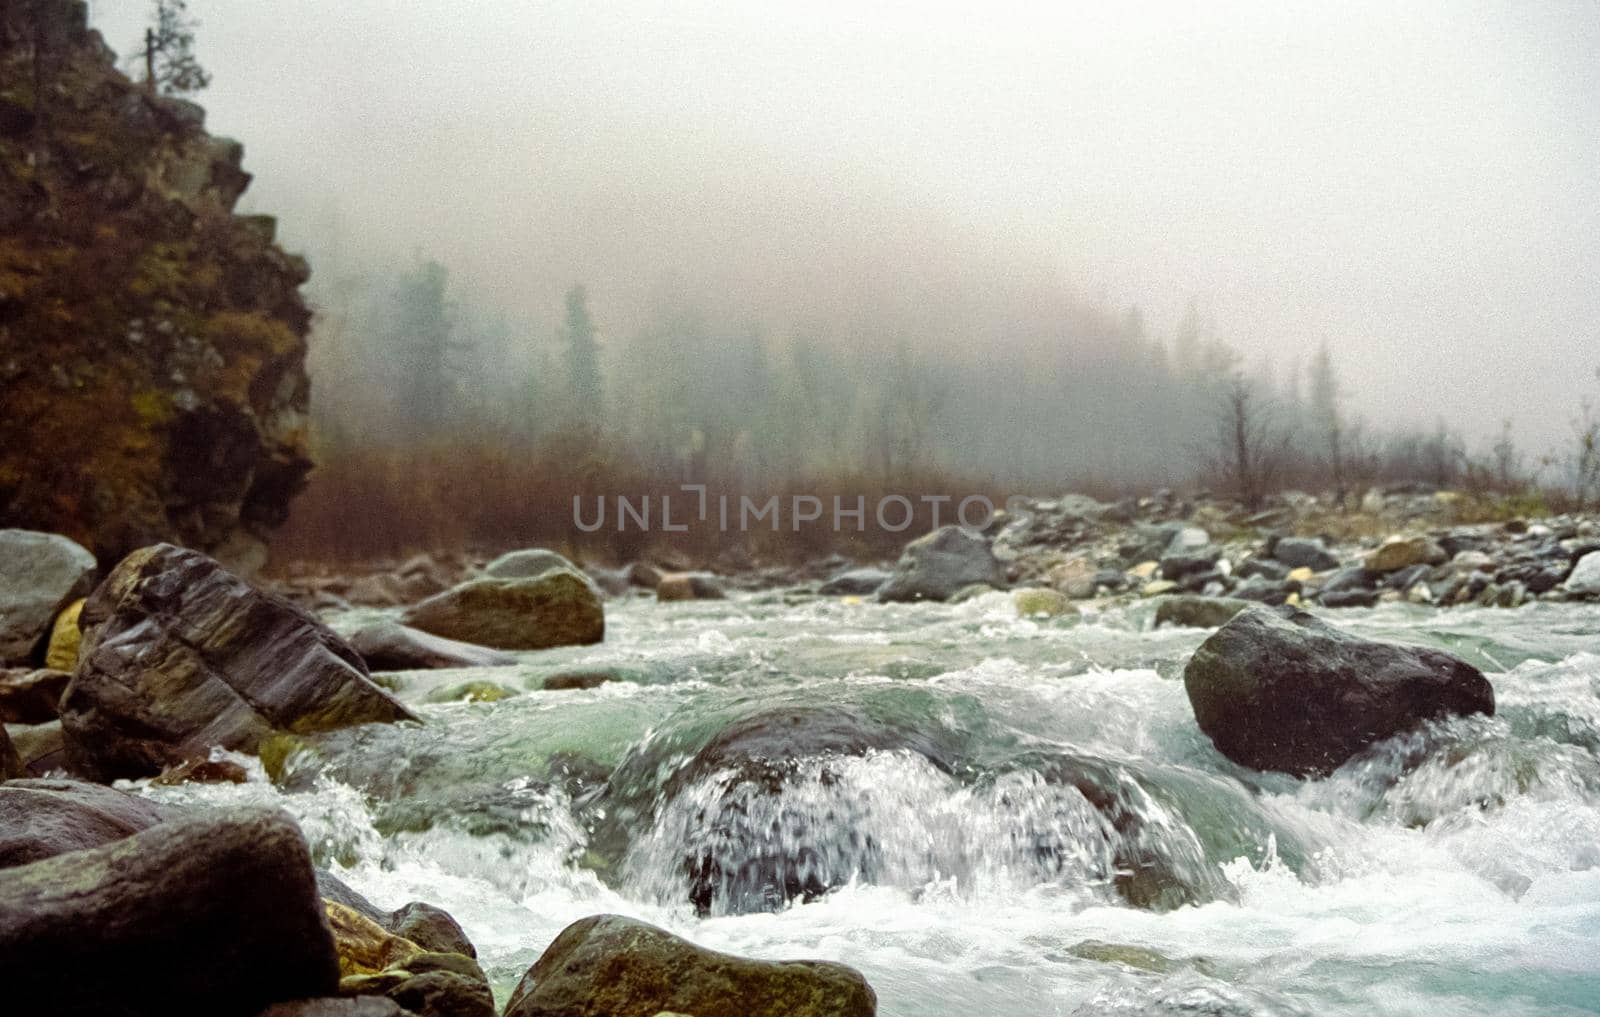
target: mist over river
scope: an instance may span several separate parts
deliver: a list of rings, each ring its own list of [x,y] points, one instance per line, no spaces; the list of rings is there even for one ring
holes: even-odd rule
[[[860,969],[877,992],[883,1017],[1114,1015],[1556,1015],[1600,1012],[1600,610],[1593,605],[1536,603],[1512,610],[1394,605],[1326,614],[1357,635],[1445,648],[1481,668],[1495,686],[1498,716],[1454,720],[1380,745],[1320,781],[1247,771],[1222,758],[1196,726],[1181,681],[1182,666],[1208,630],[1151,628],[1152,603],[1115,606],[1082,618],[1023,620],[1003,592],[955,604],[883,605],[770,593],[671,605],[636,597],[608,604],[605,643],[521,655],[518,666],[400,674],[399,694],[425,721],[326,734],[289,757],[275,786],[252,758],[248,784],[145,788],[162,799],[280,804],[299,819],[319,861],[383,908],[422,898],[448,909],[472,937],[502,1005],[514,982],[567,923],[599,911],[632,914],[713,948],[753,957],[836,959]],[[751,790],[722,769],[687,765],[703,748],[750,718],[777,709],[895,731],[909,745],[784,760],[781,781]],[[808,902],[764,900],[748,876],[767,872],[824,892]],[[586,690],[542,691],[545,674],[578,666],[620,678]],[[517,693],[494,702],[434,702],[445,689],[481,679]],[[332,619],[345,632],[378,613],[355,610]]]

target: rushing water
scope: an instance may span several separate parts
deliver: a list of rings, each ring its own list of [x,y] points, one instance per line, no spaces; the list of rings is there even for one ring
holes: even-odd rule
[[[526,655],[520,667],[403,675],[402,693],[427,723],[331,735],[292,759],[280,787],[258,778],[240,787],[149,788],[164,797],[269,801],[298,816],[320,860],[383,907],[421,898],[448,908],[470,933],[501,997],[565,924],[596,911],[631,913],[711,947],[757,957],[838,959],[862,970],[876,990],[884,1017],[1104,1014],[1304,1015],[1578,1014],[1600,1009],[1600,606],[1535,604],[1515,611],[1393,607],[1334,613],[1336,622],[1365,635],[1437,645],[1477,663],[1495,684],[1499,715],[1438,725],[1380,746],[1323,780],[1307,782],[1242,770],[1220,757],[1196,728],[1182,688],[1181,667],[1205,631],[1150,628],[1150,605],[1121,606],[1084,619],[1020,620],[1003,593],[953,605],[878,605],[775,595],[686,604],[610,603],[605,644]],[[840,754],[825,734],[808,739],[818,751],[762,770],[694,755],[757,715],[777,708],[814,730],[833,716],[891,737],[870,751]],[[535,692],[553,666],[611,666],[627,679],[583,691]],[[479,678],[522,691],[498,702],[429,704],[430,693]],[[774,876],[811,899],[782,905],[761,888]]]

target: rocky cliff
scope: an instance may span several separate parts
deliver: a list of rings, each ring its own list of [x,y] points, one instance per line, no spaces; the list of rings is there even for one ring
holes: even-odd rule
[[[188,102],[152,95],[114,69],[114,55],[87,25],[84,4],[73,0],[10,0],[0,4],[0,523],[67,534],[87,546],[107,565],[131,549],[164,539],[196,547],[246,570],[263,560],[267,534],[281,522],[307,471],[308,380],[304,368],[309,312],[298,291],[309,272],[304,262],[276,247],[271,217],[234,215],[234,204],[249,183],[239,143],[206,134],[202,109]]]

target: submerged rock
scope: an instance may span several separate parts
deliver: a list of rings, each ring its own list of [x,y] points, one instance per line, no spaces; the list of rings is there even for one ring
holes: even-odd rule
[[[61,701],[61,713],[71,769],[95,780],[152,775],[171,765],[206,756],[213,746],[253,753],[263,738],[276,731],[307,733],[366,723],[415,719],[397,700],[371,682],[361,658],[321,622],[288,601],[252,588],[205,555],[164,544],[137,551],[118,565],[85,605],[83,658]]]
[[[1002,589],[1006,582],[1005,567],[995,556],[988,542],[983,536],[959,526],[945,526],[908,544],[888,581],[877,592],[877,598],[884,602],[929,600],[944,601],[966,587],[976,584]]]
[[[705,573],[666,573],[661,576],[656,588],[657,599],[663,601],[704,600],[718,600],[726,598],[726,593],[715,576]]]
[[[819,587],[819,594],[830,596],[866,596],[874,593],[891,578],[890,573],[878,568],[852,568],[835,574]]]
[[[164,1017],[171,1014],[250,1014],[274,1002],[332,995],[338,986],[338,964],[306,844],[290,817],[276,810],[228,809],[181,816],[104,846],[62,854],[0,872],[0,979],[10,1000],[35,1000],[53,1014]]]
[[[550,945],[515,988],[504,1017],[576,1017],[589,1014],[610,1017],[654,1017],[663,1011],[692,1014],[696,1017],[874,1017],[877,996],[859,973],[841,964],[817,961],[773,962],[752,960],[708,950],[656,927],[617,915],[596,915],[569,925]]]
[[[0,530],[0,667],[21,666],[38,663],[37,652],[45,641],[59,612],[89,592],[96,566],[94,555],[73,541],[57,534],[14,529]]]
[[[1198,648],[1184,671],[1185,687],[1200,728],[1226,757],[1248,767],[1304,775],[1329,773],[1365,747],[1440,716],[1495,712],[1493,689],[1478,669],[1442,651],[1368,641],[1345,633],[1302,611],[1253,607],[1240,613]]]
[[[494,649],[449,639],[406,626],[390,619],[383,619],[363,626],[348,637],[349,643],[362,657],[371,671],[394,671],[451,668],[508,666],[518,663],[514,656]]]
[[[532,650],[567,645],[600,643],[604,635],[604,610],[599,596],[590,580],[571,569],[555,568],[535,577],[514,579],[484,578],[469,581],[422,601],[402,615],[402,623],[435,635],[501,650]]]
[[[1417,536],[1413,537],[1392,537],[1366,556],[1363,564],[1366,570],[1373,572],[1388,573],[1418,565],[1438,565],[1447,561],[1449,556],[1441,546],[1427,537]]]
[[[1013,604],[1021,617],[1032,617],[1037,616],[1054,617],[1069,613],[1075,610],[1066,594],[1053,589],[1043,588],[1018,589],[1012,593]]]

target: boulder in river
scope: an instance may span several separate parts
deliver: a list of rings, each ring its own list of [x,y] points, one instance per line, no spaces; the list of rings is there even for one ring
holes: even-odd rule
[[[67,768],[64,738],[60,720],[37,724],[17,724],[5,726],[5,734],[9,737],[27,776],[38,777]]]
[[[1155,619],[1155,626],[1170,625],[1203,628],[1214,628],[1225,624],[1241,611],[1251,606],[1249,601],[1226,597],[1211,597],[1189,594],[1165,596],[1159,599]]]
[[[71,852],[100,847],[145,830],[173,816],[173,810],[148,799],[97,784],[67,779],[22,779],[0,784],[0,870]]]
[[[1366,556],[1363,567],[1370,572],[1389,573],[1419,565],[1438,565],[1447,561],[1449,556],[1439,544],[1425,536],[1401,537],[1392,537]]]
[[[502,650],[532,650],[567,645],[584,645],[600,642],[604,635],[604,613],[601,600],[590,580],[569,568],[554,568],[534,577],[509,579],[486,577],[468,581],[427,599],[408,610],[400,619],[404,624],[438,636]]]
[[[907,544],[890,578],[877,592],[877,598],[884,602],[930,600],[945,601],[965,587],[978,584],[1001,589],[1006,585],[1006,568],[995,556],[988,541],[980,534],[962,527],[953,525],[943,527]]]
[[[403,625],[391,619],[382,619],[363,626],[348,636],[349,643],[362,657],[371,671],[389,671],[506,666],[518,663],[514,656],[498,650],[445,638]]]
[[[1495,712],[1494,692],[1486,678],[1473,666],[1439,650],[1369,641],[1345,633],[1303,611],[1254,606],[1238,614],[1198,648],[1184,670],[1185,687],[1200,728],[1227,758],[1251,768],[1303,775],[1329,773],[1367,746],[1442,716]]]
[[[496,578],[530,578],[538,576],[553,568],[562,568],[577,571],[576,566],[569,560],[557,552],[540,548],[530,548],[511,551],[501,555],[485,566],[484,575]]]
[[[0,980],[9,1001],[33,1000],[42,1012],[60,1015],[118,1014],[127,1017],[166,1017],[171,1014],[250,1014],[278,1001],[333,995],[338,985],[338,963],[307,847],[292,819],[277,810],[226,809],[175,817],[153,828],[99,847],[67,853],[0,871]]]
[[[567,927],[549,946],[514,990],[503,1017],[576,1017],[593,1014],[608,1017],[655,1017],[663,1011],[705,1017],[873,1017],[876,1012],[876,995],[860,973],[842,964],[817,961],[774,962],[753,960],[708,950],[654,926],[614,914],[587,917]]]
[[[1273,543],[1272,558],[1292,568],[1306,567],[1318,572],[1337,568],[1340,564],[1339,559],[1328,550],[1320,538],[1282,537]]]
[[[37,664],[37,654],[49,633],[54,619],[65,607],[88,593],[97,567],[91,552],[68,538],[56,534],[14,529],[0,530],[0,667]]]
[[[404,706],[372,682],[359,655],[321,622],[289,601],[255,589],[203,554],[162,544],[140,550],[126,557],[87,601],[83,614],[84,639],[79,666],[60,703],[69,760],[73,771],[96,780],[153,775],[167,766],[206,756],[213,746],[251,752],[272,732],[308,733],[367,723],[415,719]]]
[[[1570,596],[1582,598],[1600,598],[1600,551],[1592,551],[1582,556],[1566,579],[1563,588]]]

